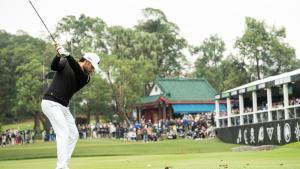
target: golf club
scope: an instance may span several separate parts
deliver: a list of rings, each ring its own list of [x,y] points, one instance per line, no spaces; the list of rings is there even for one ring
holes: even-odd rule
[[[33,4],[30,0],[28,0],[32,7],[35,11],[38,16],[46,29],[50,35],[51,38],[56,45],[57,43],[55,40],[55,39],[51,33],[46,25],[41,17],[36,9]]]

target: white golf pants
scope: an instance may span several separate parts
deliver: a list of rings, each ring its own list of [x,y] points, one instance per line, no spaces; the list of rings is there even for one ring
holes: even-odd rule
[[[56,102],[47,100],[42,100],[41,106],[43,112],[48,118],[51,123],[51,124],[56,135],[57,155],[57,168],[55,169],[68,169],[68,164],[71,158],[72,153],[74,149],[79,136],[75,121],[68,107],[66,107]]]

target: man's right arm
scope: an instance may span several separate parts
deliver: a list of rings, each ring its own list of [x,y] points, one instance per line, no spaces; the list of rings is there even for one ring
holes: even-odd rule
[[[58,71],[60,71],[64,68],[66,61],[67,60],[63,59],[61,61],[61,57],[58,55],[56,55],[53,59],[51,65],[51,70]]]
[[[66,59],[63,59],[61,60],[62,55],[63,56],[68,56],[69,54],[61,45],[57,44],[55,44],[55,46],[57,53],[55,57],[53,58],[51,66],[51,70],[57,71],[61,71],[64,67],[66,62]]]

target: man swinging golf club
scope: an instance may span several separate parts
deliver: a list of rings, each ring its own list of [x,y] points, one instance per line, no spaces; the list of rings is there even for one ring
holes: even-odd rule
[[[51,66],[52,70],[56,71],[52,83],[46,91],[43,98],[41,105],[43,113],[47,116],[56,134],[57,156],[57,165],[56,169],[68,169],[68,165],[71,158],[72,153],[75,147],[79,134],[76,126],[75,121],[68,107],[69,101],[73,95],[88,83],[90,79],[90,75],[95,71],[99,71],[98,63],[100,62],[100,58],[96,54],[92,53],[86,53],[78,62],[60,45],[56,44],[57,55],[53,59]]]

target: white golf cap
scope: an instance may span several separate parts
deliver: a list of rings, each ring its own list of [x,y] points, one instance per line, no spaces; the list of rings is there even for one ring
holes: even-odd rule
[[[96,72],[99,72],[100,68],[99,70],[98,64],[100,63],[100,59],[98,55],[94,53],[87,53],[82,57],[89,61],[92,65]]]

